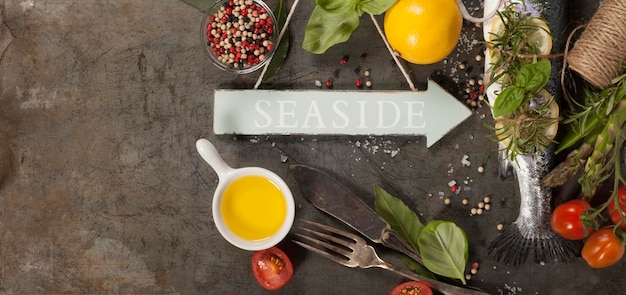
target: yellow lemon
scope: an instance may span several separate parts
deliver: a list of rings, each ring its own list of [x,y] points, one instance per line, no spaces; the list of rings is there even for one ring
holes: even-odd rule
[[[441,61],[455,48],[460,36],[463,23],[463,18],[459,6],[455,0],[399,0],[386,11],[384,18],[384,29],[386,37],[391,47],[400,54],[400,57],[409,62],[416,64],[431,64]]]

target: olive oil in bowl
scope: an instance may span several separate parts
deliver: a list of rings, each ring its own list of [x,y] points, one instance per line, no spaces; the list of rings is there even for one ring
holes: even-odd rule
[[[251,175],[253,176],[244,176],[234,180],[227,186],[224,192],[221,207],[222,215],[225,223],[234,234],[244,239],[255,241],[266,239],[273,235],[280,229],[287,215],[287,203],[280,188],[273,182],[269,179],[261,176]]]

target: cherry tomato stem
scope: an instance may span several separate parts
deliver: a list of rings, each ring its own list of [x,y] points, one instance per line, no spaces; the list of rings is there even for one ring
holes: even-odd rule
[[[626,186],[623,186],[618,189],[616,197],[615,195],[608,199],[607,211],[613,223],[617,225],[623,229],[626,229]]]
[[[551,218],[551,226],[554,231],[563,237],[570,240],[579,240],[585,238],[594,229],[583,222],[582,218],[585,211],[591,208],[590,204],[586,201],[581,199],[574,199],[557,206],[554,211]]]

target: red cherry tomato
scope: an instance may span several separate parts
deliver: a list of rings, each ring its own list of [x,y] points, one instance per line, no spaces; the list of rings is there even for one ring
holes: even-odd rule
[[[592,206],[586,201],[581,199],[574,199],[557,206],[552,214],[551,221],[551,226],[554,231],[563,237],[570,240],[578,240],[582,239],[587,235],[591,233],[592,229],[591,227],[585,228],[580,218],[583,213]]]
[[[399,285],[393,288],[390,295],[432,295],[433,293],[430,285],[424,282],[420,281],[409,281],[411,282],[406,282]]]
[[[604,268],[612,265],[620,261],[624,254],[626,248],[620,242],[613,230],[613,228],[602,228],[591,234],[584,245],[581,254],[590,267],[595,268]]]
[[[626,229],[626,216],[622,216],[622,212],[626,213],[626,186],[623,186],[618,189],[618,200],[611,200],[608,205],[607,210],[613,223],[617,225],[618,223],[621,228]],[[619,201],[619,207],[621,210],[617,209],[616,206],[615,201]]]
[[[261,286],[268,290],[276,290],[284,286],[288,282],[290,281],[293,275],[293,266],[289,258],[283,251],[276,247],[273,247],[268,249],[255,252],[252,256],[251,263],[253,274]]]

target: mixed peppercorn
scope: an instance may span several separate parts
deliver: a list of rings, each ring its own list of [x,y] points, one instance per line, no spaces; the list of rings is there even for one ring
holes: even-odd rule
[[[206,25],[206,44],[215,55],[217,60],[229,68],[238,69],[244,69],[253,67],[263,62],[274,48],[275,23],[268,9],[253,0],[229,0],[221,6],[210,16]]]

